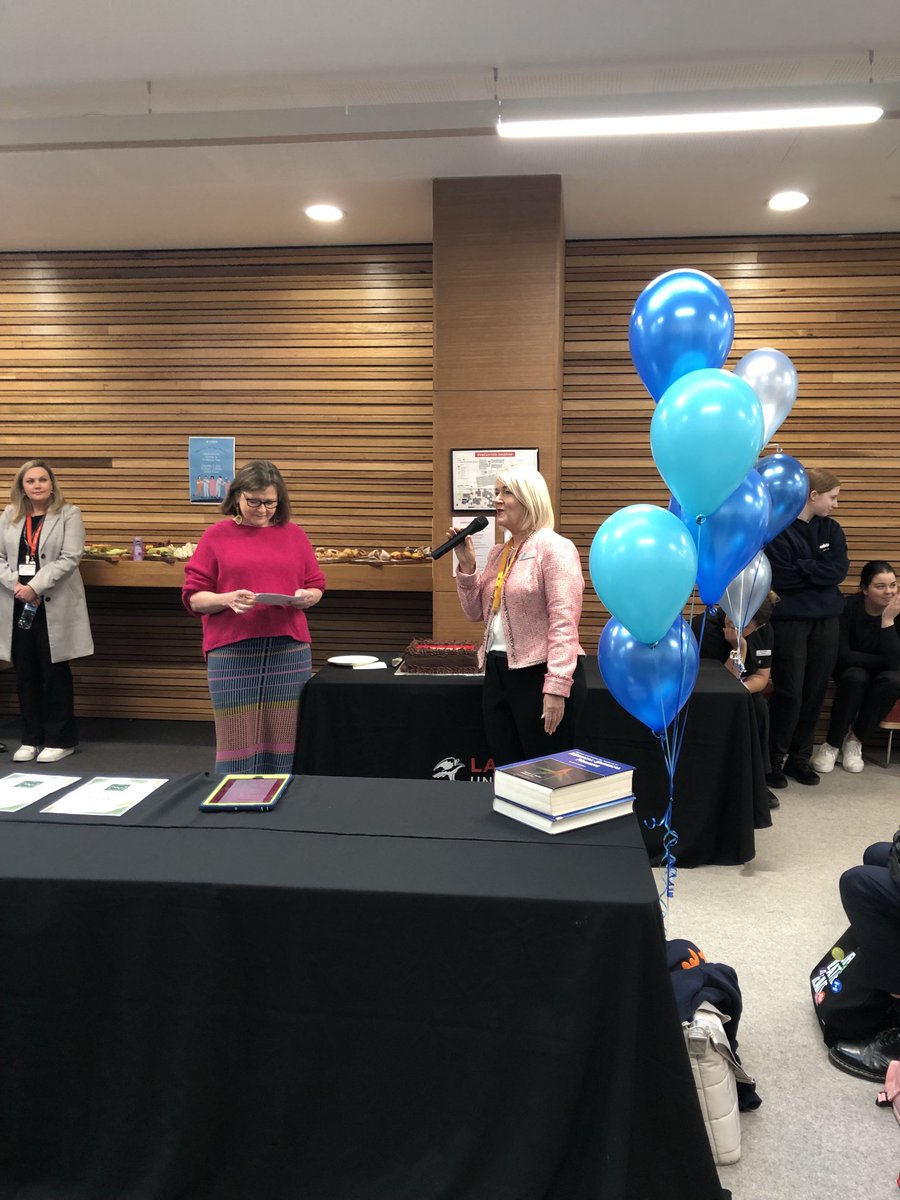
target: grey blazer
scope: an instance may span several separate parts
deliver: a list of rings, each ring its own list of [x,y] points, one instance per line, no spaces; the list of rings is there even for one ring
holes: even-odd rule
[[[28,582],[45,603],[51,656],[54,663],[92,655],[94,650],[83,583],[78,568],[84,547],[84,525],[79,509],[67,504],[58,513],[46,514],[41,530],[38,550],[41,567]],[[10,661],[15,587],[18,582],[18,553],[25,518],[13,523],[10,505],[0,517],[0,658]]]

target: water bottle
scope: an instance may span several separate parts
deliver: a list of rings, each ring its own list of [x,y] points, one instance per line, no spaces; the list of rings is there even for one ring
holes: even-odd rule
[[[34,617],[37,611],[37,605],[30,602],[26,602],[23,608],[18,621],[18,628],[25,630],[30,629],[33,623]]]
[[[144,542],[142,537],[134,537],[132,547],[132,560],[137,561],[144,560],[145,556],[145,549]]]

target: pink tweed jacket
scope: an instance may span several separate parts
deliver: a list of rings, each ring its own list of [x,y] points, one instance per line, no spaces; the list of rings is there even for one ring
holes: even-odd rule
[[[584,653],[578,641],[578,624],[581,616],[584,581],[579,555],[574,543],[548,528],[534,532],[522,545],[504,584],[500,609],[510,669],[548,663],[542,692],[569,697],[578,655]],[[485,621],[485,629],[479,653],[479,664],[483,667],[490,624],[493,593],[503,546],[497,544],[490,552],[484,571],[469,575],[457,573],[457,590],[463,610],[469,619]]]

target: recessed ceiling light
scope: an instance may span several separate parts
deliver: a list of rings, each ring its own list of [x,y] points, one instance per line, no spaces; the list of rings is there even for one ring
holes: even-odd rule
[[[768,202],[768,207],[774,211],[783,212],[796,210],[802,208],[809,202],[809,198],[805,193],[798,191],[785,191],[773,195]]]
[[[323,222],[336,222],[344,218],[344,212],[334,205],[326,204],[314,204],[305,208],[305,215],[313,220]]]

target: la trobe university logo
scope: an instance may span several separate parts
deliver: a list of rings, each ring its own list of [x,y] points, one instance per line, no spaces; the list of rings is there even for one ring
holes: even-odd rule
[[[469,757],[466,762],[454,755],[447,755],[434,764],[432,771],[432,778],[436,780],[450,780],[462,782],[493,782],[494,762],[489,758],[482,763],[474,757]]]

